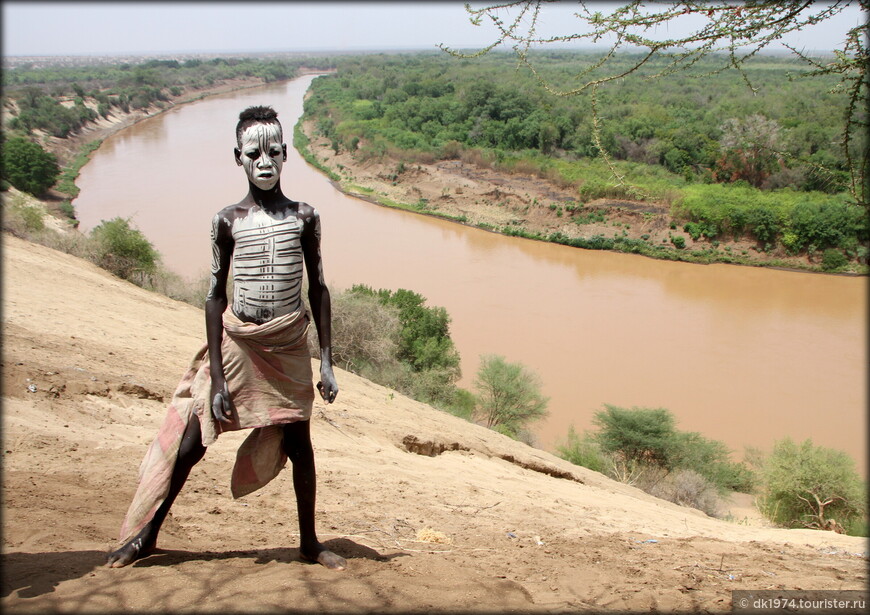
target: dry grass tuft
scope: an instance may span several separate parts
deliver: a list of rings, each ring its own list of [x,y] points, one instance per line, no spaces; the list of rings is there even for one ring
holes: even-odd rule
[[[450,538],[445,533],[426,527],[425,527],[418,530],[416,534],[416,539],[421,542],[444,544],[451,544],[452,542]]]

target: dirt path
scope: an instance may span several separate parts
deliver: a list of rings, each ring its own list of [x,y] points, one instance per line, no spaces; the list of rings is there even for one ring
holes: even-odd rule
[[[338,372],[341,394],[333,406],[316,405],[312,425],[319,475],[318,524],[322,541],[350,560],[349,570],[338,574],[299,561],[291,477],[286,471],[263,490],[236,501],[229,494],[229,471],[243,434],[225,434],[195,470],[166,523],[158,554],[119,571],[102,567],[134,489],[138,464],[164,413],[164,404],[203,337],[203,311],[132,286],[81,260],[3,234],[3,578],[0,605],[6,612],[285,611],[289,608],[327,612],[669,610],[729,611],[731,589],[864,589],[867,579],[867,540],[824,532],[766,529],[713,519],[693,510],[676,506],[411,400],[348,373]]]

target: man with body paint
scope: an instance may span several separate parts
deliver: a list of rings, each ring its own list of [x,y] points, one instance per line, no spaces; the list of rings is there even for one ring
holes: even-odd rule
[[[139,486],[121,532],[122,546],[108,556],[108,566],[121,568],[153,552],[161,525],[193,466],[204,456],[207,447],[222,431],[254,428],[239,451],[233,474],[233,496],[244,495],[267,483],[290,458],[300,532],[300,558],[337,570],[345,569],[347,562],[318,541],[314,524],[316,485],[314,458],[310,435],[310,414],[314,396],[307,342],[308,317],[301,296],[303,264],[308,277],[310,306],[320,345],[320,381],[316,386],[326,403],[333,403],[338,391],[332,368],[330,295],[324,281],[320,249],[320,222],[318,212],[308,204],[290,200],[281,192],[280,173],[287,154],[277,113],[269,107],[250,107],[240,114],[236,130],[235,161],[247,174],[249,191],[243,200],[220,211],[213,219],[211,232],[213,256],[210,289],[205,303],[207,344],[201,349],[175,393],[166,418],[141,467]],[[232,308],[229,312],[226,286],[231,267],[233,276]]]

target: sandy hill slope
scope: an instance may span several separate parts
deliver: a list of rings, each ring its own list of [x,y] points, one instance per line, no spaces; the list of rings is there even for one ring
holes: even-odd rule
[[[257,493],[234,501],[229,494],[229,471],[244,433],[224,434],[194,470],[161,534],[160,552],[123,570],[102,567],[135,488],[138,465],[181,374],[204,338],[204,312],[123,282],[82,260],[3,235],[3,578],[0,604],[6,612],[232,611],[387,611],[730,610],[731,589],[863,589],[866,582],[866,540],[827,532],[763,529],[717,520],[672,504],[433,409],[346,372],[337,373],[341,390],[335,405],[316,404],[312,428],[318,464],[318,526],[321,540],[349,560],[349,570],[336,573],[298,560],[295,507],[289,470]]]

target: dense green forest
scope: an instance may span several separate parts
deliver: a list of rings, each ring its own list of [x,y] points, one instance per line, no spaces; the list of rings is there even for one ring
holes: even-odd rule
[[[647,65],[637,74],[601,91],[597,105],[602,122],[601,145],[615,159],[661,166],[691,181],[745,181],[758,187],[839,192],[846,188],[846,161],[838,143],[843,127],[844,96],[829,92],[836,83],[834,78],[800,79],[801,65],[767,57],[750,63],[747,72],[758,93],[733,74],[705,75],[712,68],[699,61],[694,72],[649,79],[665,66]],[[369,148],[391,145],[404,149],[436,150],[451,141],[508,152],[531,150],[547,155],[597,156],[599,150],[592,133],[591,101],[588,96],[557,97],[540,88],[532,76],[518,69],[510,56],[491,56],[469,60],[427,55],[406,56],[364,56],[341,63],[338,75],[318,81],[306,108],[323,119],[323,130],[332,131],[350,148],[354,137],[370,140]],[[572,75],[598,57],[587,53],[551,52],[538,59],[539,69],[555,87],[571,87]],[[764,137],[766,149],[752,152],[741,146]],[[863,144],[853,144],[856,154]],[[626,69],[632,58],[625,56]]]
[[[779,246],[791,254],[836,249],[843,256],[866,263],[869,231],[866,211],[849,195],[848,159],[840,144],[846,97],[834,91],[835,77],[806,77],[801,64],[773,57],[759,57],[748,63],[745,69],[755,91],[734,73],[714,72],[712,60],[699,61],[692,71],[654,77],[665,67],[651,62],[630,77],[601,89],[595,101],[588,95],[561,97],[549,93],[509,55],[492,54],[475,60],[421,54],[402,56],[363,56],[342,60],[335,75],[315,81],[305,105],[306,117],[315,121],[318,133],[330,140],[335,151],[351,151],[359,159],[384,156],[413,161],[455,158],[460,151],[476,150],[506,168],[532,169],[577,190],[579,204],[598,198],[638,199],[666,203],[692,234],[710,238],[750,234],[767,250]],[[571,88],[572,76],[598,59],[592,52],[547,52],[535,59],[539,72],[557,88]],[[593,103],[599,118],[598,140],[593,129]],[[852,142],[853,158],[867,143]],[[600,163],[602,150],[615,168]],[[623,60],[630,67],[633,59],[626,54]],[[625,177],[617,182],[612,172]]]

